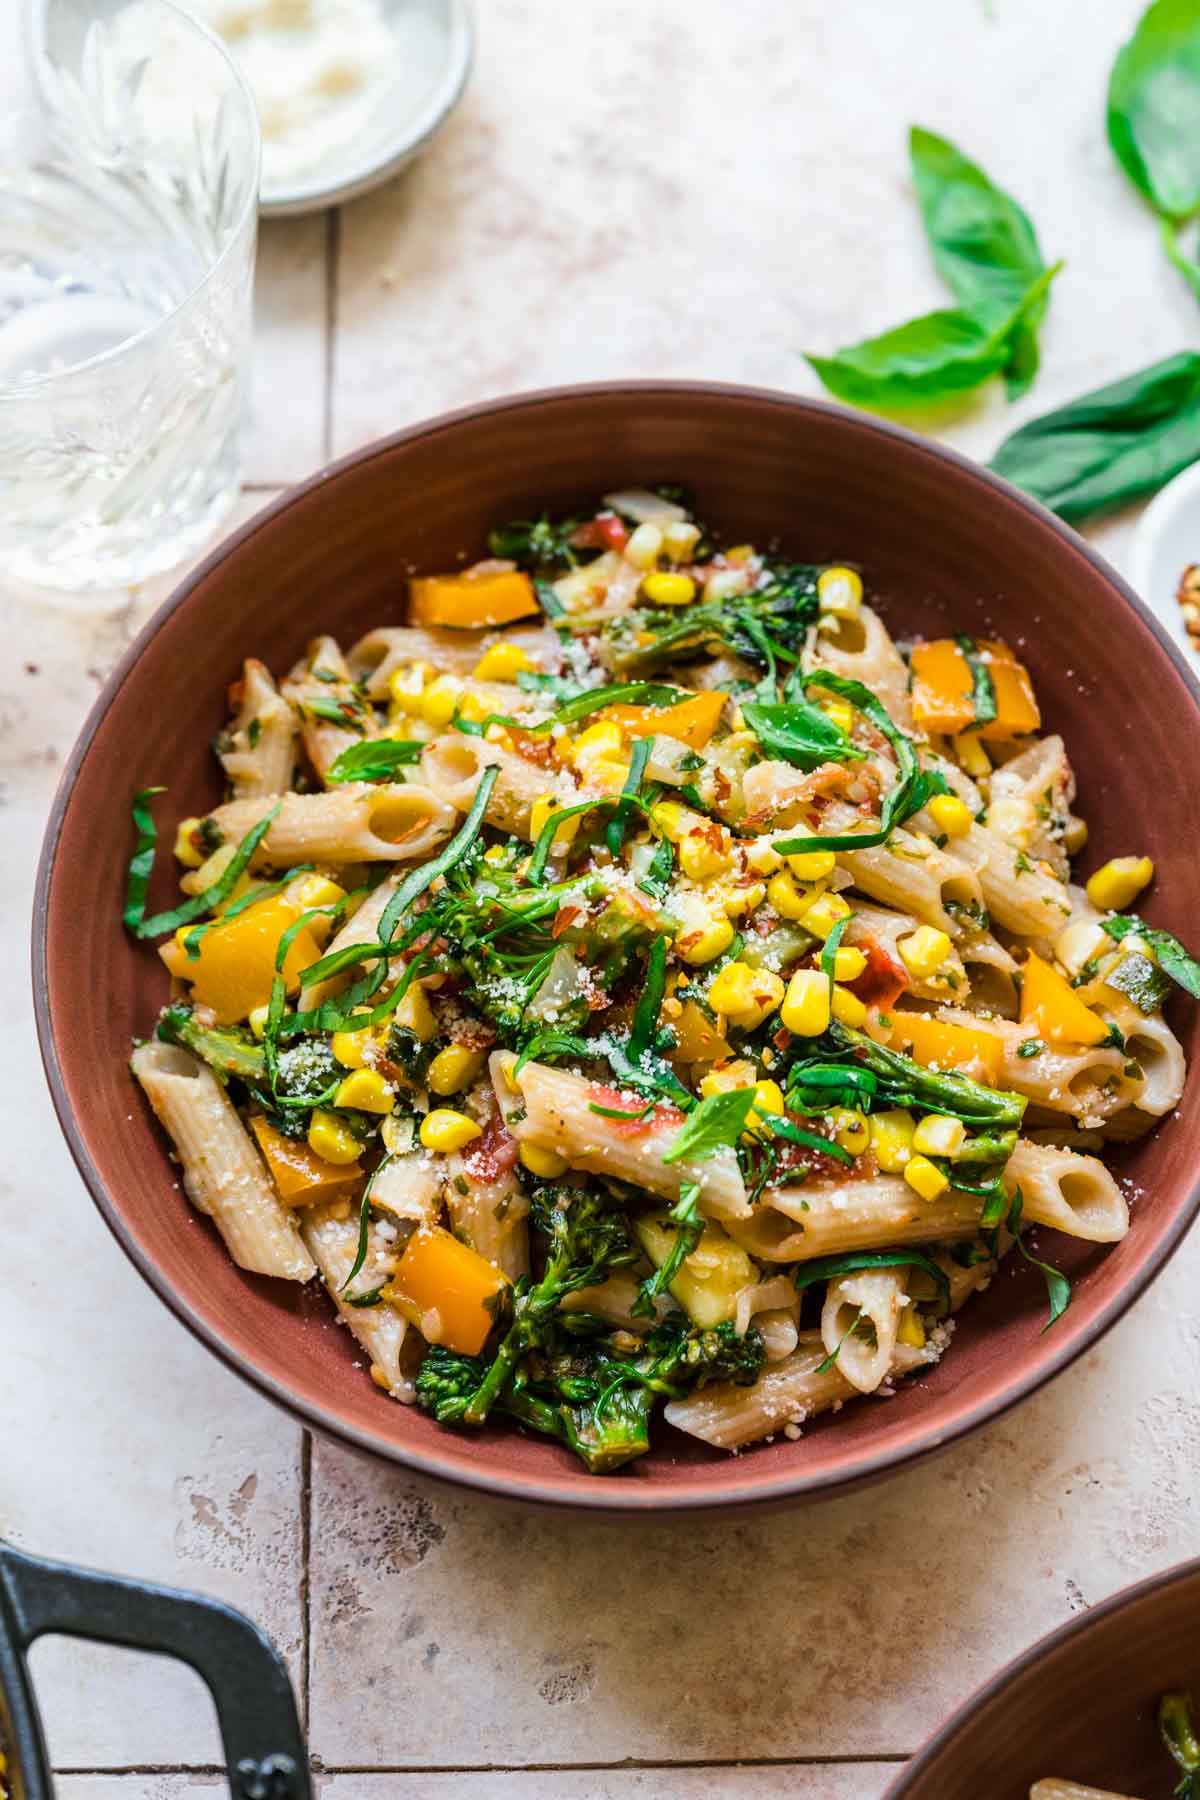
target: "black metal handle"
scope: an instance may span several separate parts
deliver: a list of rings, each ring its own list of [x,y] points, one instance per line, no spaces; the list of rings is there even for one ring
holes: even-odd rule
[[[35,1558],[0,1544],[0,1588],[14,1649],[24,1652],[38,1636],[55,1633],[160,1653],[190,1664],[208,1685],[216,1707],[234,1800],[313,1800],[306,1755],[287,1669],[266,1635],[235,1609],[205,1597]],[[19,1769],[23,1755],[44,1767],[45,1751],[26,1680],[21,1680],[27,1720],[12,1719],[15,1758]],[[29,1782],[31,1797],[39,1790]]]

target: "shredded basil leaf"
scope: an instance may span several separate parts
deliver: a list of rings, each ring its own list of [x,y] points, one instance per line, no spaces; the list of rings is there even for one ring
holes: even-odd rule
[[[153,829],[145,805],[146,795],[164,790],[142,790],[135,804],[134,815],[139,834],[137,849],[131,863],[126,905],[123,917],[126,927],[139,939],[166,935],[210,912],[229,896],[279,813],[281,802],[277,803],[242,839],[233,857],[219,878],[200,894],[192,897],[175,908],[146,919],[144,915],[145,898],[154,851]]]
[[[326,774],[325,781],[333,785],[354,781],[385,781],[399,767],[418,763],[425,746],[421,742],[383,737],[350,746],[339,755]]]

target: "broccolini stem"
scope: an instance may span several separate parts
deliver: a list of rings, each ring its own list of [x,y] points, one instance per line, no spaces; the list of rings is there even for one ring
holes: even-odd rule
[[[903,1089],[917,1102],[972,1122],[1017,1128],[1028,1104],[1024,1096],[1002,1090],[991,1089],[960,1074],[929,1069],[898,1052],[887,1049],[862,1032],[834,1020],[828,1033],[838,1048],[853,1051],[860,1066],[869,1069],[893,1089]]]

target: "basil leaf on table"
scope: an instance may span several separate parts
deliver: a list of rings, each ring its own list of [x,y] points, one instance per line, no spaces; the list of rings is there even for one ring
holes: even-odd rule
[[[1126,174],[1161,217],[1167,253],[1200,299],[1200,269],[1185,253],[1180,242],[1180,227],[1200,210],[1200,13],[1193,0],[1156,0],[1143,15],[1131,39],[1122,48],[1112,69],[1108,93],[1107,124],[1110,144]]]
[[[1077,399],[1020,428],[1001,444],[991,468],[1073,523],[1144,498],[1200,457],[1200,354],[1186,350]]]
[[[964,310],[981,321],[1006,318],[1046,269],[1034,227],[1021,206],[947,140],[918,126],[910,131],[910,159],[917,198],[937,269]],[[1008,343],[1008,360],[1002,370],[1010,401],[1026,392],[1036,375],[1039,361],[1037,330],[1046,309],[1046,294],[1025,314]]]

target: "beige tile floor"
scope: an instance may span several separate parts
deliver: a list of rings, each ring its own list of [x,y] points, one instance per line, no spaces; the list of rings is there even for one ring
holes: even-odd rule
[[[877,1800],[896,1765],[970,1688],[1036,1635],[1135,1578],[1195,1551],[1200,1447],[1195,1241],[1101,1347],[1029,1405],[919,1471],[852,1499],[789,1516],[632,1525],[518,1516],[427,1489],[322,1445],[307,1450],[297,1429],[200,1351],[143,1286],[103,1230],[58,1138],[34,1050],[24,946],[38,839],[62,761],[103,676],[169,585],[86,606],[0,590],[0,798],[8,849],[0,892],[0,1094],[3,1098],[0,1533],[24,1546],[220,1593],[258,1616],[292,1659],[325,1800],[706,1800]],[[247,443],[247,512],[333,455],[429,412],[507,390],[590,376],[710,376],[815,391],[799,351],[826,348],[940,303],[905,182],[904,129],[915,119],[956,137],[1027,204],[1049,254],[1067,257],[1045,333],[1045,369],[1035,394],[1010,413],[998,395],[938,435],[982,456],[1021,418],[1195,339],[1194,303],[1157,253],[1154,231],[1115,173],[1103,136],[1103,76],[1139,0],[925,0],[827,5],[824,0],[575,0],[481,0],[479,69],[460,112],[420,165],[342,215],[271,225],[261,235],[254,419]],[[198,1680],[155,1661],[52,1642],[35,1657],[65,1800],[194,1800],[221,1791],[212,1710]],[[1129,523],[1095,534],[1119,562]]]

